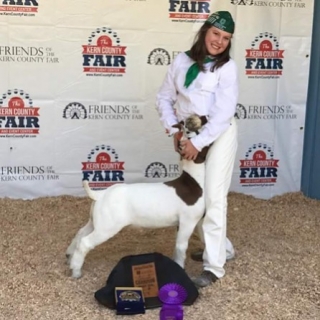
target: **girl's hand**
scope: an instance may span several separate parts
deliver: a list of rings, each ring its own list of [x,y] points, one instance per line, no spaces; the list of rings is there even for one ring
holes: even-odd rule
[[[184,159],[191,160],[195,160],[197,157],[199,151],[195,148],[190,140],[182,140],[184,141],[180,141],[181,150],[180,152]]]

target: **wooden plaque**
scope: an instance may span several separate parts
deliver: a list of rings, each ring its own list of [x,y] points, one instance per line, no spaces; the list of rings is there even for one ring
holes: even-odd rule
[[[134,286],[143,288],[143,294],[145,298],[157,297],[159,289],[158,288],[158,284],[155,266],[154,262],[150,263],[137,265],[132,266],[132,271]]]

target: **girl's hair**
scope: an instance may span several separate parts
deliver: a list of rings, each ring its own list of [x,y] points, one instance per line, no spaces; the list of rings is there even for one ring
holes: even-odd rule
[[[205,43],[205,39],[207,31],[212,27],[212,25],[205,22],[196,35],[193,45],[190,51],[190,56],[198,65],[201,71],[204,71],[204,61],[206,57],[208,54]],[[214,57],[216,62],[212,68],[211,71],[213,72],[217,69],[221,67],[230,60],[231,39],[228,45],[224,52]]]

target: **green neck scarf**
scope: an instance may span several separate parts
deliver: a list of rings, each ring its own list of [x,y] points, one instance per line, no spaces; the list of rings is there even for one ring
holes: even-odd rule
[[[184,85],[187,89],[189,87],[191,83],[195,80],[200,72],[200,70],[199,66],[196,62],[190,66],[186,74],[186,76]],[[206,57],[204,61],[204,63],[208,63],[214,61],[215,59],[208,57]],[[190,51],[191,50],[185,52],[190,58]]]

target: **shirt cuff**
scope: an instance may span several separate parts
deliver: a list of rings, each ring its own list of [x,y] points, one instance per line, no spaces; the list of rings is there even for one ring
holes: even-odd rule
[[[205,145],[202,140],[201,138],[202,137],[198,135],[190,139],[191,142],[196,149],[200,152]]]

